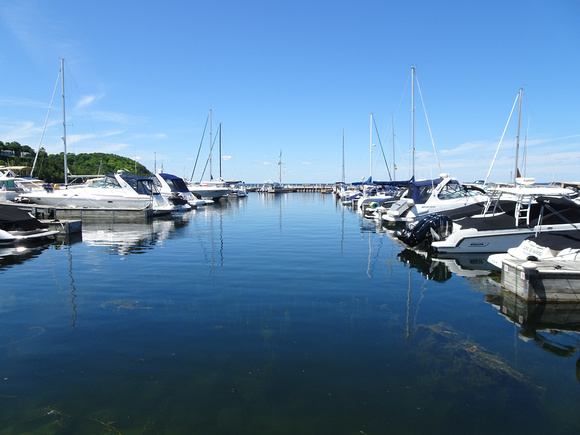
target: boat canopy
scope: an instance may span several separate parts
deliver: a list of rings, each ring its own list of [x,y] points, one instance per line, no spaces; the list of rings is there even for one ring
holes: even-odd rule
[[[0,205],[0,229],[7,231],[17,231],[15,230],[29,231],[41,228],[48,228],[48,225],[41,222],[32,216],[26,211],[14,206],[6,205]]]
[[[411,181],[408,186],[407,198],[412,198],[415,204],[424,204],[429,198],[431,194],[433,188],[441,183],[445,179],[441,178],[436,179]],[[457,180],[450,180],[450,183],[454,183],[458,184]]]
[[[164,173],[157,174],[164,179],[167,183],[173,192],[190,192],[183,178],[179,177],[175,175]]]
[[[394,181],[373,181],[371,176],[366,181],[360,182],[354,182],[349,184],[356,186],[365,185],[391,186],[396,187],[405,187],[412,183],[414,179],[413,176],[410,180]]]

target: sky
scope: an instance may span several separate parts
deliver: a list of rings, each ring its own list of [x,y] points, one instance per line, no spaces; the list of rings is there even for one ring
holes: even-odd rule
[[[350,182],[372,177],[376,180],[433,178],[444,172],[463,181],[513,181],[517,142],[520,174],[538,181],[580,181],[580,0],[456,0],[354,1],[332,0],[117,0],[85,1],[3,0],[0,4],[0,141],[44,148],[50,154],[63,152],[63,103],[59,70],[64,58],[67,153],[112,153],[136,159],[151,171],[160,170],[194,180],[223,177],[253,183],[282,179],[282,183],[332,183],[343,179]],[[523,91],[521,115],[516,100],[520,87]],[[213,148],[210,152],[210,109]]]

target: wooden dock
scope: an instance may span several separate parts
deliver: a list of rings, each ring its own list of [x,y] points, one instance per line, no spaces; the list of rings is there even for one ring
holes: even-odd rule
[[[556,261],[552,260],[536,261],[529,261],[510,259],[506,259],[502,263],[501,286],[526,301],[549,302],[580,302],[580,262],[572,261]]]

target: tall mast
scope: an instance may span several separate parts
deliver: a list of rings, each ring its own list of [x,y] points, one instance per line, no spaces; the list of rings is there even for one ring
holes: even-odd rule
[[[220,181],[222,178],[222,149],[221,144],[222,144],[221,140],[222,138],[221,133],[222,135],[222,131],[221,122],[219,125],[219,175]]]
[[[343,128],[342,135],[342,179],[342,183],[345,183],[345,165],[344,146],[344,130]]]
[[[522,102],[523,90],[524,89],[520,88],[519,93],[519,103],[518,124],[517,128],[516,147],[515,163],[514,180],[514,186],[516,185],[516,181],[518,177],[518,162],[519,146],[520,130],[521,120]]]
[[[282,165],[282,157],[281,159],[282,154],[282,150],[280,150],[279,163],[278,162],[279,168],[279,182],[281,186],[282,182],[281,184]]]
[[[213,145],[212,138],[212,109],[210,109],[209,113],[210,129],[209,133],[210,143],[210,153],[209,157],[210,169],[210,180],[213,180],[212,171],[212,149]]]
[[[61,81],[62,89],[63,125],[63,137],[62,137],[64,148],[64,183],[66,187],[68,184],[68,177],[67,154],[66,131],[66,126],[65,103],[65,95],[64,72],[64,60],[65,59],[61,58]]]
[[[393,153],[393,176],[395,180],[397,179],[396,174],[395,154],[395,141],[394,126],[394,122],[393,115],[391,115],[392,129],[392,133]]]
[[[373,143],[372,139],[373,121],[373,115],[371,112],[370,117],[370,168],[369,175],[372,182],[372,153]]]
[[[414,132],[414,86],[415,68],[413,65],[411,69],[412,71],[412,76],[411,99],[411,115],[412,129],[411,133],[412,151],[412,175],[414,179],[415,171],[415,155]]]

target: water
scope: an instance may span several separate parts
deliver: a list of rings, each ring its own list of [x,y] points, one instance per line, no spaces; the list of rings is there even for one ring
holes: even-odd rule
[[[84,224],[83,240],[69,245],[53,245],[15,257],[4,257],[0,264],[0,434],[36,433],[41,434],[115,433],[130,434],[319,434],[526,433],[574,433],[580,430],[578,364],[580,337],[575,331],[542,330],[529,319],[521,327],[508,316],[517,304],[501,295],[488,276],[464,277],[451,273],[445,265],[425,261],[398,245],[384,230],[337,204],[331,195],[291,193],[277,196],[257,194],[200,209],[175,219],[157,220],[149,224]]]

